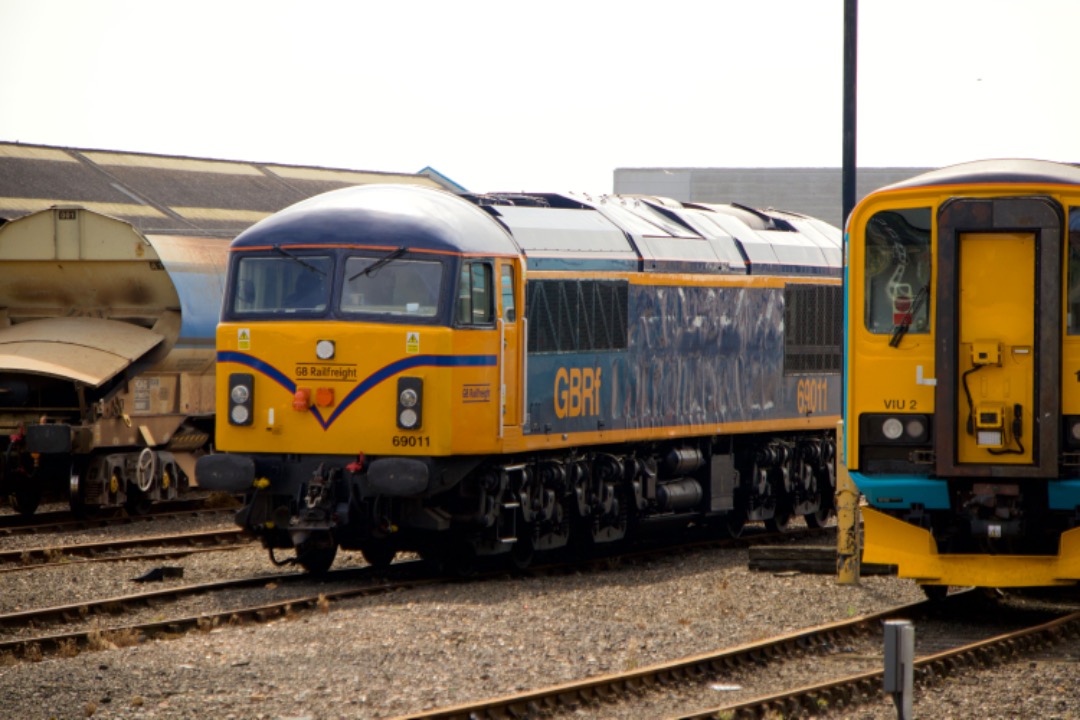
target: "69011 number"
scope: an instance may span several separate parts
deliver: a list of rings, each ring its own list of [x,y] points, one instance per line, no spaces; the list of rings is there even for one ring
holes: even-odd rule
[[[426,447],[430,447],[430,437],[422,435],[414,436],[408,435],[397,435],[392,437],[392,445],[395,447],[406,447],[411,448]]]

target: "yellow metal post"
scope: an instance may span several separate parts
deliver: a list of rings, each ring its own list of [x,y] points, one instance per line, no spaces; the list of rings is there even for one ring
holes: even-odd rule
[[[861,557],[859,534],[860,517],[859,510],[859,491],[851,479],[846,466],[846,450],[844,442],[844,423],[842,419],[837,425],[836,499],[837,517],[837,582],[842,585],[855,585],[859,583]]]

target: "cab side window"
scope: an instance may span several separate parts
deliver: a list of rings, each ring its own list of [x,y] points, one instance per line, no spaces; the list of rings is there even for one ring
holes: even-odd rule
[[[456,324],[464,326],[488,326],[494,323],[494,304],[493,270],[490,262],[478,261],[463,262],[460,275],[455,312]]]
[[[1067,304],[1066,308],[1067,320],[1067,331],[1069,335],[1080,335],[1080,207],[1074,207],[1069,208],[1067,267]]]
[[[508,265],[501,266],[501,290],[503,319],[507,322],[516,322],[516,311],[514,301],[514,268]]]

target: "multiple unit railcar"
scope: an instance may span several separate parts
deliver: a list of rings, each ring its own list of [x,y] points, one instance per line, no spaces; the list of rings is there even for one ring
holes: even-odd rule
[[[338,547],[360,550],[371,563],[386,564],[402,549],[454,562],[503,553],[520,564],[540,550],[614,542],[653,529],[713,524],[737,532],[751,519],[781,527],[796,515],[819,525],[833,508],[834,427],[839,418],[842,321],[840,230],[806,216],[723,205],[684,204],[658,198],[548,194],[461,195],[407,186],[366,186],[335,191],[293,206],[253,226],[233,241],[217,345],[217,451],[200,459],[196,471],[203,487],[247,494],[237,522],[257,535],[269,550],[295,548],[295,559],[312,572],[330,567]]]
[[[209,447],[213,431],[214,397],[214,333],[223,292],[228,240],[143,234],[127,223],[75,205],[58,206],[21,217],[0,227],[0,394],[0,426],[3,438],[0,488],[16,510],[31,515],[44,497],[68,498],[77,511],[117,505],[140,511],[150,501],[176,498],[193,473],[196,455]]]
[[[1009,587],[1067,585],[1080,581],[1080,310],[1080,168],[1043,161],[1001,160],[970,163],[931,172],[871,194],[856,207],[848,222],[849,247],[843,465],[870,505],[864,511],[864,561],[897,565],[901,576],[917,579],[930,595],[940,595],[950,586]]]

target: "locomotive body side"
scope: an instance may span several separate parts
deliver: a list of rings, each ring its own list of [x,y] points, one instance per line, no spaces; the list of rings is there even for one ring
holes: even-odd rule
[[[1080,351],[1080,314],[1073,311],[1080,280],[1080,173],[1073,167],[1040,161],[986,161],[943,169],[874,193],[857,206],[849,221],[849,279],[844,462],[870,507],[864,510],[865,561],[898,565],[901,576],[914,578],[932,595],[951,585],[1001,587],[1071,584],[1080,579],[1080,536],[1075,513],[1080,504],[1080,422],[1080,394],[1071,380]]]
[[[832,429],[839,409],[839,247],[830,240],[805,241],[818,266],[786,266],[784,274],[756,274],[735,240],[716,226],[704,236],[677,214],[715,212],[633,204],[633,212],[561,196],[463,197],[416,188],[370,187],[339,191],[294,207],[250,229],[234,242],[218,342],[218,448],[229,453],[200,459],[200,483],[249,494],[237,521],[273,548],[296,548],[300,563],[315,571],[328,567],[338,546],[361,549],[372,562],[386,562],[400,549],[443,557],[508,553],[519,562],[577,539],[590,543],[620,540],[635,526],[715,521],[737,530],[746,519],[784,523],[796,513],[819,523],[831,509]],[[319,288],[309,305],[285,299],[298,282]],[[827,343],[816,330],[837,320]],[[814,241],[837,251],[827,260]]]

